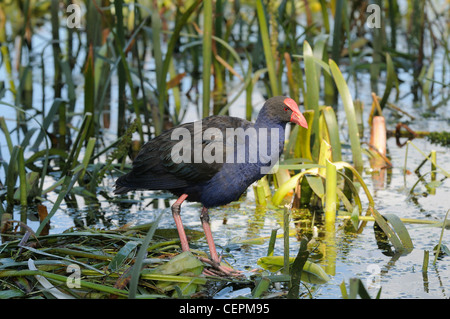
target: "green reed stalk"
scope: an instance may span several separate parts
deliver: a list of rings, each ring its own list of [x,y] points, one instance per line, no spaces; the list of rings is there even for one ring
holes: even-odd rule
[[[326,35],[327,34],[330,34],[330,26],[326,0],[319,0],[321,7],[321,12],[324,26]]]
[[[334,162],[343,160],[342,159],[341,144],[339,136],[339,126],[337,120],[336,115],[332,107],[328,106],[324,108],[323,107],[322,112],[323,116],[326,123],[326,127],[328,132],[330,143],[332,150],[332,159]]]
[[[371,29],[373,34],[373,43],[372,62],[370,66],[371,84],[371,88],[372,92],[378,93],[378,89],[377,84],[380,74],[381,65],[382,59],[382,52],[384,43],[382,29],[375,27]],[[383,1],[379,0],[376,0],[373,2],[381,8],[383,7],[382,4]]]
[[[202,105],[202,114],[204,118],[210,115],[211,86],[211,77],[212,55],[212,1],[203,1],[203,51],[202,49],[203,56],[203,75],[202,82],[203,80]]]
[[[172,94],[174,99],[175,113],[174,120],[176,125],[180,123],[179,122],[182,116],[181,113],[181,94],[180,90],[179,85],[175,85],[172,89]],[[169,68],[169,72],[170,76],[173,80],[177,75],[175,68],[174,60],[172,58],[170,64]]]
[[[270,279],[266,277],[262,277],[257,283],[255,288],[252,291],[252,298],[257,299],[255,298],[260,298],[263,293],[267,291],[270,287],[271,281]]]
[[[284,257],[284,261],[283,274],[288,275],[289,273],[289,231],[290,211],[288,205],[285,205],[284,209],[283,218],[283,229],[284,249],[284,254],[283,252]]]
[[[223,107],[223,106],[227,104],[226,79],[226,63],[228,63],[229,68],[233,69],[228,62],[233,63],[232,56],[229,57],[229,61],[227,61],[227,52],[223,46],[219,46],[215,40],[212,44],[212,48],[214,56],[213,62],[214,72],[214,81],[213,104],[213,114],[218,114]],[[214,37],[218,38],[222,38],[226,41],[230,33],[224,35],[222,26],[224,23],[224,10],[226,3],[221,0],[217,0],[215,5],[214,26]]]
[[[341,53],[341,45],[342,40],[343,40],[341,35],[342,33],[342,22],[344,6],[346,1],[344,0],[336,0],[336,4],[334,20],[334,26],[333,35],[332,48],[331,59],[335,61],[338,65]]]
[[[60,9],[58,0],[52,0],[50,9],[51,9],[52,42],[53,55],[54,81],[54,98],[60,98],[63,85],[62,80],[62,74],[61,69],[60,60],[62,56],[60,45],[59,30],[59,16],[58,14]],[[61,149],[65,149],[66,141],[65,129],[66,123],[65,104],[61,104],[59,110],[59,118],[58,122],[55,122],[56,127],[59,134],[58,139],[58,147]]]
[[[44,138],[45,144],[45,150],[41,151],[45,156],[43,164],[43,166],[41,174],[41,180],[39,188],[39,194],[41,194],[43,189],[43,186],[48,167],[50,152],[50,147],[49,138]],[[42,124],[34,117],[27,113],[27,111],[17,106],[1,101],[0,100],[0,104],[13,108],[28,115],[30,119],[34,120],[41,130],[41,133],[46,131],[45,124],[46,123]],[[56,113],[57,106],[56,108],[55,105],[51,107],[54,108]],[[8,139],[9,133],[9,131],[7,134],[5,133],[7,139]],[[12,157],[14,148],[10,152]],[[57,150],[54,150],[56,154],[59,153]],[[56,104],[57,100],[55,100],[54,104]],[[51,119],[51,117],[49,122],[50,124]],[[14,184],[12,186],[14,189]],[[2,130],[4,129],[2,126]],[[7,128],[6,131],[7,133]]]
[[[144,259],[147,253],[147,249],[149,245],[158,226],[160,220],[164,212],[163,210],[156,218],[143,241],[135,260],[135,262],[131,271],[131,278],[129,286],[129,292],[128,299],[135,299],[136,297],[137,289],[139,281],[139,277],[140,277]]]
[[[40,276],[57,281],[64,285],[68,282],[69,277],[53,273],[40,270],[5,270],[0,273],[0,277],[19,277]],[[86,289],[91,289],[104,292],[112,295],[116,295],[122,297],[126,297],[127,295],[126,291],[108,286],[90,282],[85,280],[80,280],[80,286]]]
[[[350,140],[351,144],[353,162],[358,172],[362,172],[363,166],[362,153],[360,143],[360,138],[356,118],[355,111],[352,98],[350,92],[346,83],[338,67],[334,61],[330,59],[329,63],[331,71],[340,95],[342,100],[346,115]]]
[[[18,163],[19,146],[14,146],[11,155],[9,164],[7,169],[6,176],[6,180],[5,184],[7,189],[6,197],[7,201],[7,206],[6,213],[12,214],[14,203],[14,191],[18,173],[17,163]]]
[[[267,23],[266,17],[262,0],[257,0],[256,5],[257,15],[259,23],[259,27],[261,35],[266,62],[268,70],[270,85],[271,92],[270,96],[275,96],[280,95],[280,89],[279,91],[277,76],[275,64],[274,57],[272,53],[272,49],[270,40],[269,29]]]
[[[174,50],[180,36],[180,33],[183,27],[185,27],[189,18],[195,10],[202,0],[197,0],[180,16],[176,16],[176,23],[174,29],[167,46],[167,51],[166,55],[164,59],[163,66],[161,73],[162,79],[166,79],[167,73],[168,75],[170,65]],[[164,108],[166,101],[167,96],[166,81],[164,80],[161,84],[162,87],[158,97],[159,107],[160,110]],[[160,121],[159,125],[155,127],[155,132],[158,136],[162,131],[162,121]]]
[[[29,65],[27,66],[20,66],[20,79],[19,90],[21,97],[21,103],[25,109],[29,109],[32,108],[33,102],[33,72],[32,74],[33,68]]]
[[[27,183],[25,166],[24,155],[24,148],[20,146],[19,145],[18,160],[18,169],[20,185],[20,204],[23,208],[27,206]]]
[[[75,168],[77,163],[77,159],[83,145],[83,142],[87,140],[87,136],[89,128],[91,124],[92,118],[93,117],[92,113],[85,113],[81,126],[68,157],[66,163],[62,169],[61,176],[65,176],[69,170]]]
[[[8,45],[5,44],[8,43],[6,31],[6,22],[7,20],[4,5],[5,7],[5,2],[1,2],[0,5],[0,42],[1,44],[0,49],[3,63],[4,63],[10,86],[11,93],[12,93],[15,100],[16,91],[14,79],[12,71],[11,59]]]
[[[122,58],[119,63],[118,68],[118,128],[117,137],[121,136],[125,130],[126,117],[125,116],[126,102],[125,98],[126,96],[125,92],[126,80],[125,69],[124,65],[126,61]],[[116,28],[117,36],[115,40],[118,44],[119,48],[123,48],[125,44],[124,41],[125,37],[124,32],[123,17],[123,13],[122,9],[123,5],[123,0],[114,1],[114,5],[116,17]]]
[[[307,103],[306,103],[305,107],[308,110],[313,110],[314,112],[311,131],[314,137],[314,142],[312,146],[312,159],[317,160],[319,152],[320,145],[319,132],[319,123],[320,111],[318,101],[319,103],[319,80],[315,60],[313,57],[313,52],[308,42],[304,40],[303,47],[303,54],[305,66],[305,72],[307,89],[307,93],[305,98]]]
[[[430,154],[431,160],[431,181],[435,181],[436,179],[436,166],[435,164],[437,159],[436,155],[437,155],[435,150],[431,150]]]
[[[246,117],[245,115],[246,120],[251,121],[252,119],[253,107],[252,102],[252,98],[253,90],[254,86],[253,81],[249,81],[247,86],[246,89],[246,113],[245,111]],[[250,62],[248,68],[248,73],[251,74],[252,74],[252,65]]]
[[[429,261],[429,252],[428,250],[424,250],[424,255],[423,260],[422,271],[423,273],[427,273],[428,269]]]
[[[132,80],[130,69],[124,53],[124,46],[123,48],[118,40],[118,35],[113,32],[116,42],[115,41],[117,51],[120,55],[121,59],[120,62],[123,63],[125,77],[127,81],[130,90],[133,108],[136,115],[136,119],[139,125],[137,126],[140,139],[141,143],[144,141],[142,124],[141,119],[141,114],[138,101],[136,95],[134,84]],[[122,95],[124,96],[119,96],[119,100],[123,99],[124,104],[126,100],[126,95]]]
[[[398,11],[398,6],[397,1],[392,0],[388,0],[388,12],[390,24],[391,32],[391,36],[390,40],[391,44],[391,49],[395,51],[396,50],[397,36],[397,29],[396,18]]]
[[[335,225],[337,201],[337,194],[336,190],[337,186],[337,177],[336,166],[328,160],[326,160],[326,187],[325,210],[325,224]]]
[[[64,75],[65,83],[67,87],[68,106],[67,110],[69,114],[74,113],[76,100],[77,96],[76,95],[74,80],[72,75],[72,71],[73,67],[70,63],[70,60],[66,59],[62,61],[60,61],[62,71]],[[103,104],[99,104],[97,105],[101,105]],[[45,86],[44,83],[43,86]]]
[[[95,65],[94,58],[94,48],[92,42],[89,46],[89,51],[86,63],[86,68],[83,73],[84,73],[84,114],[90,113],[95,117],[96,112],[95,111],[95,74],[94,63]],[[89,126],[88,131],[87,138],[94,136],[94,131],[95,121],[91,121]]]
[[[267,256],[273,256],[274,250],[277,234],[277,229],[273,229],[271,232],[271,237],[270,235],[269,243],[268,247]]]
[[[105,80],[111,75],[110,64],[105,59],[110,57],[109,51],[110,47],[106,43],[97,49],[96,56],[98,57],[94,59],[93,70],[94,80],[93,93],[92,93],[95,99],[95,105],[100,106],[94,114],[95,132],[96,137],[100,128],[101,119],[101,115],[103,115],[103,128],[108,129],[110,125],[111,91],[110,81]],[[69,72],[68,77],[72,76]],[[101,94],[105,91],[105,95]]]
[[[82,163],[83,168],[82,172],[80,176],[80,180],[82,180],[84,176],[87,169],[88,165],[91,160],[92,155],[94,151],[96,140],[96,138],[94,137],[89,137],[89,139],[86,145],[85,153],[83,158]]]
[[[313,125],[312,125],[314,117],[314,111],[312,110],[306,110],[304,113],[305,118],[307,121],[308,125],[308,129],[307,130],[301,129],[303,130],[299,130],[297,138],[295,150],[297,150],[294,152],[300,156],[298,157],[306,158],[312,161],[313,158],[311,152],[311,148],[310,143],[306,143],[303,141],[310,141],[312,132]]]
[[[335,91],[336,89],[331,74],[327,72],[323,72],[324,82],[324,104],[327,105],[332,106],[336,109],[336,95]],[[323,56],[322,61],[327,62],[329,59],[328,49],[328,45],[326,44],[324,48]]]
[[[450,211],[450,209],[448,210],[447,211],[445,217],[443,221],[443,223],[440,236],[439,242],[436,249],[435,254],[434,260],[433,261],[433,265],[435,265],[438,257],[439,257],[441,245],[442,245],[443,237],[444,232],[446,228],[446,221],[448,217],[448,215]]]
[[[6,124],[5,119],[2,115],[0,118],[0,128],[3,132],[4,133],[8,148],[10,153],[12,153],[13,148],[13,144],[11,138],[11,137]]]
[[[300,243],[300,247],[297,255],[292,264],[290,271],[290,275],[289,290],[287,296],[288,299],[297,299],[299,295],[300,286],[301,278],[303,271],[305,265],[309,256],[309,251],[308,253],[307,246],[308,240],[303,236]]]
[[[161,31],[161,20],[156,2],[154,2],[152,10],[152,19],[151,23],[152,31],[152,39],[153,53],[155,61],[156,80],[158,93],[162,95],[162,91],[165,90],[165,85],[166,84],[162,83],[166,81],[165,75],[163,78],[163,56],[161,48],[161,41],[160,37]],[[160,133],[159,131],[163,126],[165,109],[163,104],[159,104],[159,114],[153,114],[154,126],[158,128],[158,134]]]
[[[289,53],[285,52],[284,57],[285,62],[287,71],[286,74],[287,79],[289,88],[289,93],[290,97],[294,99],[295,101],[299,101],[300,100],[299,95],[299,86],[297,82],[294,77],[294,75],[291,57],[290,57]]]

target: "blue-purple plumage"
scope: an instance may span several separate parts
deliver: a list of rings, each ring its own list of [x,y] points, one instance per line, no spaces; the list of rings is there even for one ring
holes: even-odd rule
[[[261,110],[255,123],[250,122],[239,118],[226,116],[212,116],[199,121],[180,125],[147,142],[134,160],[131,172],[120,177],[116,182],[115,194],[119,194],[138,189],[145,190],[167,190],[178,196],[186,193],[189,201],[201,202],[205,207],[212,207],[226,204],[237,199],[251,184],[265,175],[270,167],[277,161],[283,150],[285,135],[285,126],[292,118],[293,110],[286,106],[286,97],[275,97],[267,101]],[[234,136],[229,133],[234,132]]]

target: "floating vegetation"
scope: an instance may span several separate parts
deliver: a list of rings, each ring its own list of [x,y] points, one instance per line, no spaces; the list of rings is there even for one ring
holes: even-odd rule
[[[427,136],[427,141],[428,139],[431,143],[443,146],[449,147],[450,145],[450,132],[430,132]]]

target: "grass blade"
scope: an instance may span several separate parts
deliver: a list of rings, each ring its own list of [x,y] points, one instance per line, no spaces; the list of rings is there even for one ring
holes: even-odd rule
[[[273,54],[272,53],[270,41],[269,30],[262,0],[257,0],[256,4],[256,8],[259,24],[259,28],[261,35],[263,46],[268,72],[270,84],[271,92],[271,96],[275,96],[280,95],[280,91],[278,85],[275,63]]]
[[[309,256],[309,252],[307,250],[307,242],[306,238],[302,238],[299,250],[297,255],[290,269],[290,275],[291,279],[289,285],[289,290],[287,296],[288,299],[297,299],[299,294],[299,287],[303,270],[307,260]]]
[[[337,200],[336,201],[337,195],[336,191],[337,185],[337,179],[336,166],[328,160],[326,162],[326,186],[325,209],[325,224],[335,225],[336,214]]]
[[[344,106],[348,127],[350,142],[351,142],[352,156],[355,167],[358,172],[362,172],[363,167],[362,154],[360,143],[360,139],[353,102],[349,89],[337,65],[333,60],[329,60],[329,65]]]
[[[203,89],[202,95],[203,97],[202,112],[204,118],[210,115],[211,85],[211,77],[212,55],[212,1],[203,1],[203,21],[204,25],[203,30]]]
[[[332,152],[332,158],[333,162],[341,161],[342,157],[341,144],[339,136],[339,124],[338,126],[336,115],[332,107],[329,106],[322,109],[323,114],[327,129],[329,138],[329,142],[331,146]]]
[[[131,278],[129,288],[129,292],[128,299],[135,299],[136,297],[137,288],[142,267],[142,263],[147,252],[147,249],[152,239],[156,229],[162,216],[164,212],[163,210],[157,217],[153,223],[142,243],[141,247],[136,258],[131,274]]]
[[[307,89],[305,103],[305,109],[314,111],[311,132],[314,141],[312,145],[312,156],[313,160],[317,160],[319,152],[320,145],[319,132],[319,119],[320,115],[319,104],[319,81],[318,76],[317,69],[319,69],[315,62],[313,52],[308,42],[304,40],[303,47],[303,54],[305,65],[305,69],[306,83]]]
[[[386,53],[387,72],[387,76],[385,90],[382,98],[380,102],[380,108],[383,110],[387,102],[389,95],[396,80],[396,75],[392,59],[389,54],[390,53]]]

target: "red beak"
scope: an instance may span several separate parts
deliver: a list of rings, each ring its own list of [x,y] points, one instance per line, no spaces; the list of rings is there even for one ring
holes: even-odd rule
[[[293,113],[292,113],[290,121],[299,125],[307,129],[308,125],[306,120],[302,113],[301,113],[297,104],[294,100],[290,98],[286,98],[284,101],[285,105],[289,107]]]

